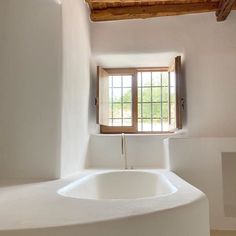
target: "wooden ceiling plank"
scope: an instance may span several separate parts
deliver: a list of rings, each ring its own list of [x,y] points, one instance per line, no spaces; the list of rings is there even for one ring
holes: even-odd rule
[[[102,9],[120,7],[140,6],[150,6],[162,4],[174,4],[201,3],[209,2],[209,0],[86,0],[89,4],[92,10],[93,9]],[[213,2],[217,2],[220,0],[210,0]]]
[[[216,12],[216,13],[217,18],[219,14],[224,2],[224,0],[220,0],[219,3],[218,8]]]
[[[216,12],[217,20],[218,22],[226,20],[226,19],[230,13],[231,11],[234,7],[236,3],[236,0],[220,0],[218,8]]]
[[[101,10],[91,10],[91,19],[94,21],[102,21],[119,20],[128,19],[147,18],[163,16],[181,15],[184,14],[198,13],[216,11],[218,8],[219,2],[206,2],[204,3],[179,4],[165,4],[150,6],[137,6],[127,7],[113,8],[109,8]]]
[[[94,21],[103,21],[118,20],[131,19],[146,18],[164,16],[180,15],[187,14],[208,12],[215,11],[217,16],[217,21],[221,21],[226,19],[232,9],[236,9],[236,0],[86,0],[90,7],[91,11],[91,19]]]

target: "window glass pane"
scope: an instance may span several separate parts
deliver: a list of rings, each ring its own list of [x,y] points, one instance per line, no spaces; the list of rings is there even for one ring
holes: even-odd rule
[[[168,86],[169,82],[169,79],[168,72],[163,72],[162,75],[162,86]]]
[[[142,117],[145,118],[151,118],[151,103],[144,103],[143,106],[143,110]]]
[[[161,88],[159,87],[155,88],[152,88],[152,99],[153,97],[152,101],[155,102],[161,102]]]
[[[109,118],[112,118],[113,114],[112,103],[110,103],[109,106]]]
[[[122,124],[122,119],[113,119],[113,126],[121,126]]]
[[[121,76],[113,76],[113,87],[121,87]]]
[[[170,90],[171,95],[170,93],[171,96],[169,97],[171,98],[171,102],[175,103],[176,99],[176,96],[175,87],[171,87]]]
[[[142,85],[143,87],[148,86],[150,87],[151,85],[151,72],[142,72]]]
[[[138,95],[137,93],[138,98],[138,102],[141,102],[142,98],[142,92],[141,94],[142,90],[141,88],[138,88]]]
[[[111,88],[109,88],[109,103],[112,103],[112,95],[113,89]]]
[[[170,74],[173,78],[169,78],[169,72],[152,71],[137,72],[138,78],[138,92],[137,90],[138,108],[137,112],[138,120],[138,131],[168,131],[170,128],[175,127],[176,106],[175,101],[176,100],[175,81],[174,73]],[[132,99],[132,83],[133,79],[132,75],[117,75],[109,76],[109,125],[114,126],[132,126],[132,106],[133,108]]]
[[[140,103],[138,103],[138,118],[141,118],[142,116],[142,104]]]
[[[152,106],[152,117],[155,118],[161,118],[161,103],[153,103]]]
[[[142,131],[142,120],[140,119],[138,119],[138,131]]]
[[[175,103],[171,103],[171,119],[175,118],[176,114],[176,107]]]
[[[161,72],[152,72],[152,86],[161,86]]]
[[[139,80],[138,85],[139,85],[138,92],[138,103],[139,101],[138,108],[138,126],[139,130],[142,129],[142,131],[163,131],[163,129],[168,130],[169,128],[169,72],[150,72],[146,71],[140,73],[138,77]],[[140,74],[142,74],[142,80],[140,75]],[[165,122],[165,128],[164,125],[164,120]]]
[[[167,102],[169,99],[169,93],[168,89],[169,91],[168,87],[163,87],[162,90],[162,100],[163,102]]]
[[[168,110],[169,106],[168,103],[162,103],[162,117],[164,118],[168,118],[169,114]]]
[[[113,91],[113,102],[121,102],[121,88],[114,88]]]
[[[133,79],[132,75],[110,75],[109,78],[109,125],[112,126],[131,126],[132,124],[132,79]]]
[[[113,124],[113,119],[109,119],[109,126],[112,126]]]
[[[123,119],[123,126],[132,126],[132,120],[130,119]]]
[[[143,88],[142,91],[142,102],[151,102],[151,88]]]
[[[130,75],[126,76],[123,76],[123,87],[132,87],[132,76]]]
[[[124,104],[123,105],[123,118],[131,118],[132,116],[132,107],[131,103],[126,103]]]
[[[113,118],[122,118],[122,116],[121,103],[117,103],[113,104]]]
[[[169,123],[168,119],[163,119],[163,131],[168,131],[169,129]]]
[[[171,119],[171,128],[173,128],[173,130],[176,126],[176,119]]]
[[[153,131],[161,131],[162,130],[161,121],[160,119],[153,119]]]
[[[170,72],[170,86],[171,86],[175,87],[176,81],[175,76],[175,72]]]
[[[132,100],[132,92],[131,88],[124,88],[123,91],[123,102],[131,102]]]
[[[152,130],[152,126],[151,123],[152,125],[151,119],[143,119],[143,131],[151,131]]]

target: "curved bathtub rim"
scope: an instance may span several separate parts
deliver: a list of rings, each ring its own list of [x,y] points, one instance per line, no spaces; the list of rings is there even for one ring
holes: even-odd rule
[[[154,171],[143,170],[139,170],[135,169],[136,170],[111,170],[98,172],[89,174],[84,176],[80,179],[76,180],[73,182],[57,190],[57,194],[58,194],[63,197],[68,198],[78,199],[79,200],[101,202],[108,202],[106,201],[113,202],[126,202],[144,200],[153,200],[159,198],[163,198],[170,195],[175,194],[178,190],[174,184],[170,182],[168,178],[161,173],[157,173]],[[169,186],[173,189],[171,193],[169,193],[157,195],[147,197],[133,198],[121,198],[111,199],[109,198],[105,199],[85,198],[81,198],[70,196],[65,195],[65,191],[68,191],[69,189],[90,179],[97,176],[112,173],[124,173],[122,172],[141,173],[146,173],[150,174],[151,173],[159,177],[159,176],[164,179]]]
[[[52,223],[49,225],[43,226],[39,225],[32,225],[29,227],[21,227],[9,229],[10,228],[0,228],[0,233],[5,232],[15,231],[38,230],[55,228],[86,225],[104,222],[108,222],[118,220],[126,219],[136,217],[149,215],[153,213],[154,214],[160,212],[169,211],[190,205],[195,203],[199,201],[205,201],[207,200],[206,195],[199,190],[182,179],[173,172],[166,170],[153,169],[151,170],[146,170],[149,172],[157,172],[161,171],[161,172],[173,175],[173,177],[177,177],[177,181],[183,182],[188,185],[187,187],[195,190],[195,195],[190,198],[186,199],[184,203],[172,205],[165,208],[159,209],[154,208],[148,211],[146,211],[142,213],[132,212],[132,214],[130,214],[118,216],[109,217],[109,218],[106,217],[102,219],[100,218],[87,221],[67,223]],[[81,174],[81,178],[85,177],[87,175],[95,170],[88,170],[87,169],[88,173],[82,174],[82,171]],[[60,179],[61,180],[56,180],[57,183],[64,180],[67,181],[68,178]],[[57,195],[56,190],[54,195],[60,198],[65,198],[62,196]],[[96,173],[97,172],[101,172],[101,170],[96,170]],[[64,183],[64,186],[68,185],[68,183]],[[114,170],[108,170],[112,172]],[[63,186],[62,184],[61,189]],[[179,191],[175,192],[178,193]],[[144,171],[146,171],[145,168]],[[71,180],[74,181],[76,180]]]

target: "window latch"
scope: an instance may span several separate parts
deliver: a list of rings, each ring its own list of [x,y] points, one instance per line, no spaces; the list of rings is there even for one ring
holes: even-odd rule
[[[98,104],[98,98],[96,96],[94,102],[95,106],[99,105]]]
[[[181,107],[183,111],[185,108],[185,102],[184,98],[181,98]]]

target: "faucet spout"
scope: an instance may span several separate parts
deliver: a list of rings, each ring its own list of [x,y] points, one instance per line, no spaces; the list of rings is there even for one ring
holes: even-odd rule
[[[127,155],[126,150],[126,138],[124,133],[122,133],[121,136],[121,156],[124,161],[124,169],[128,169]]]

